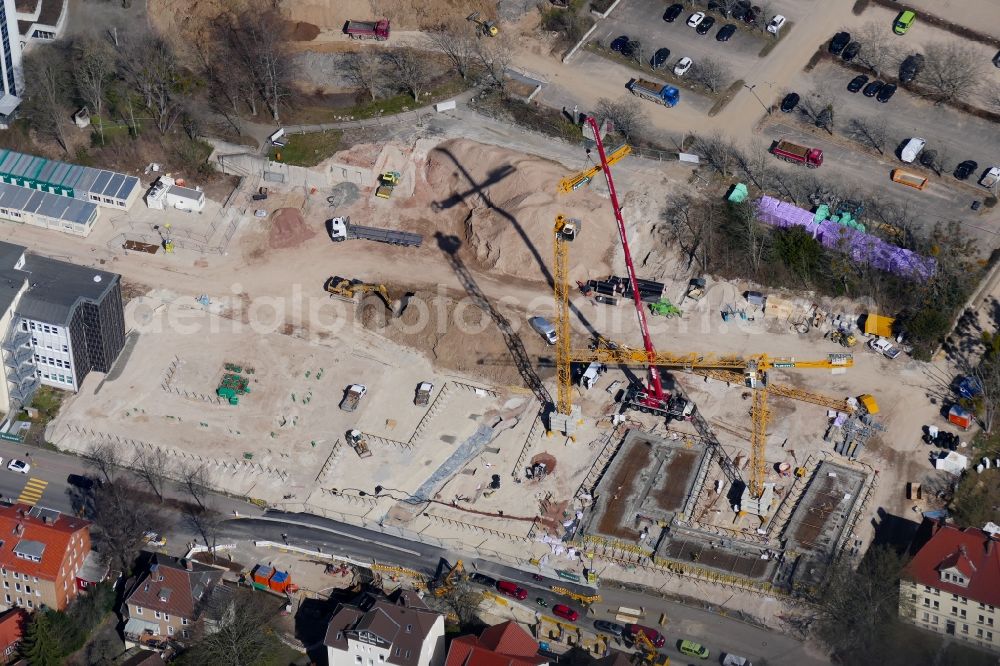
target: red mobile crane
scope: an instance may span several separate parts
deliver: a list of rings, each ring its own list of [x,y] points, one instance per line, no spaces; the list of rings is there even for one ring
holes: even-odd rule
[[[642,334],[645,352],[647,356],[649,381],[647,387],[637,387],[638,391],[633,391],[627,400],[642,412],[657,412],[670,414],[670,395],[664,391],[658,370],[654,363],[656,352],[651,339],[642,302],[636,274],[627,239],[625,224],[621,214],[620,207],[597,121],[593,116],[588,116],[587,121],[593,131],[603,171],[605,175],[622,245],[635,307]]]

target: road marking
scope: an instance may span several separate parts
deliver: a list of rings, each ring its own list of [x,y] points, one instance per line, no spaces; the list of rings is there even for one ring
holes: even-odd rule
[[[329,528],[309,523],[275,518],[263,516],[257,516],[250,519],[295,525],[314,529],[330,533],[349,538],[352,540],[365,542],[401,552],[422,557],[424,554],[420,552],[373,540],[360,535],[354,535]]]
[[[45,489],[49,482],[32,476],[27,482],[17,501],[18,503],[22,503],[34,506],[41,498]]]

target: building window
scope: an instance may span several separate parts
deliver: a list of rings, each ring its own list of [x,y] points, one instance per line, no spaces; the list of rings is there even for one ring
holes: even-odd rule
[[[29,599],[27,601],[27,607],[30,609],[34,608],[33,600]]]
[[[10,594],[5,594],[5,602],[9,605],[11,602],[11,598]]]
[[[361,664],[363,660],[361,655],[356,655],[355,658],[355,663],[357,664]]]
[[[27,594],[31,594],[32,593],[31,586],[26,584],[25,587],[25,591]]]
[[[185,638],[189,638],[190,634],[188,630],[182,630],[182,637]]]
[[[154,616],[156,619],[160,619],[161,617],[161,612],[159,611],[154,611]]]
[[[136,609],[137,616],[138,615],[142,615],[143,613],[143,609],[141,606],[137,606]]]
[[[188,624],[188,620],[186,617],[182,617],[181,620],[181,624],[186,626]]]
[[[954,606],[952,608],[951,614],[953,615],[957,615],[958,613],[958,608]]]
[[[987,631],[986,634],[986,638],[987,640],[992,642],[993,638],[993,633],[989,631]]]
[[[967,624],[963,624],[962,627],[962,633],[964,634],[968,634],[969,629],[969,625]]]
[[[962,619],[966,619],[967,614],[965,609],[960,609],[959,614],[960,618]]]
[[[935,610],[939,610],[939,602],[935,600],[934,602],[933,600],[933,607]]]
[[[978,638],[982,638],[984,634],[984,630],[981,628],[977,628],[977,636]]]
[[[168,625],[167,631],[170,636],[174,635],[174,627]]]
[[[21,591],[21,584],[19,583],[15,583],[15,590],[17,591]]]

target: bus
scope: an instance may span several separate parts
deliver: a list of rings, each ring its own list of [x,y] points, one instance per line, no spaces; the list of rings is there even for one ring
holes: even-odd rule
[[[926,189],[928,179],[916,174],[911,173],[900,169],[894,169],[891,175],[891,179],[895,182],[920,190]]]

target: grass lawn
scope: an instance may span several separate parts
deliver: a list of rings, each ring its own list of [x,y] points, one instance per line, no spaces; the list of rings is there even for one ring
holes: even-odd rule
[[[343,132],[339,131],[330,131],[305,134],[294,134],[288,135],[288,144],[282,148],[272,148],[270,152],[270,159],[286,164],[307,167],[315,166],[338,151]]]
[[[389,116],[429,105],[452,97],[469,89],[472,83],[464,80],[454,74],[433,86],[422,94],[419,102],[414,101],[413,96],[407,93],[402,93],[349,107],[309,106],[296,110],[293,117],[296,124],[314,124],[335,122],[343,118],[364,119],[380,116]]]
[[[48,386],[41,386],[35,394],[30,406],[38,410],[38,417],[34,419],[29,419],[25,410],[18,415],[19,420],[31,421],[32,424],[25,438],[25,443],[45,448],[53,448],[44,439],[44,432],[48,424],[59,412],[62,402],[68,393]]]

